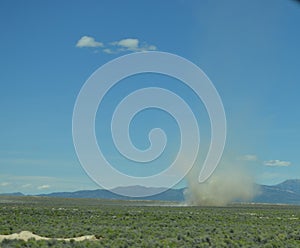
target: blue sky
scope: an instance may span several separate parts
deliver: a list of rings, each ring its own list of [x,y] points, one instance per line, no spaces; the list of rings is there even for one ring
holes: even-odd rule
[[[254,173],[257,183],[274,184],[290,178],[300,178],[299,156],[300,138],[299,84],[300,4],[291,0],[242,1],[238,0],[220,1],[90,1],[7,1],[0,2],[0,27],[1,31],[0,48],[0,87],[0,192],[20,191],[26,193],[35,193],[89,189],[98,187],[85,173],[78,161],[72,141],[72,114],[77,95],[87,78],[100,66],[121,55],[143,50],[155,50],[173,53],[184,57],[196,64],[207,74],[217,89],[223,101],[228,123],[228,135],[224,157],[232,163],[245,164]],[[159,119],[158,124],[176,133],[176,126],[168,116],[156,111],[157,118],[144,117],[140,126],[146,126],[137,132],[146,132],[149,121]],[[135,83],[141,80],[141,86],[168,79],[149,76],[142,80],[136,78]],[[165,158],[176,151],[178,135],[170,133],[172,143]],[[206,119],[199,116],[203,122],[204,152],[209,130]],[[132,136],[141,147],[145,146],[138,133]],[[124,83],[123,90],[116,90],[116,99],[129,89]],[[101,135],[102,119],[98,117],[96,128]],[[114,160],[113,149],[105,145],[107,151]],[[109,134],[105,132],[104,143],[110,144]],[[191,105],[199,104],[187,95]],[[109,109],[112,103],[108,102],[104,109]],[[171,86],[176,92],[181,86]]]

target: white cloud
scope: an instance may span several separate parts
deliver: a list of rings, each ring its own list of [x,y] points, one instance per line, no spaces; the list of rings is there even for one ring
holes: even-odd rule
[[[103,48],[102,52],[109,54],[114,54],[127,51],[135,52],[142,51],[154,51],[158,48],[154,45],[149,45],[145,42],[141,43],[139,39],[133,38],[128,38],[122,39],[118,41],[108,42],[107,44],[97,41],[93,37],[89,36],[84,36],[80,38],[81,39],[77,42],[76,46],[81,48],[84,47],[89,47],[96,48],[101,47]],[[98,52],[98,50],[95,51]]]
[[[80,38],[76,45],[76,47],[102,47],[104,46],[102,42],[100,42],[96,41],[93,37],[88,36],[84,36]]]
[[[108,54],[112,54],[116,53],[112,50],[108,48],[104,49],[103,48],[103,52]]]
[[[247,154],[239,158],[239,160],[250,161],[257,161],[258,159],[256,155],[251,154]]]
[[[32,187],[32,184],[25,184],[20,187],[24,188],[27,188]]]
[[[123,39],[117,42],[117,45],[123,47],[127,49],[127,50],[134,51],[138,50],[139,46],[139,41],[138,39],[128,38],[127,39]]]
[[[153,45],[149,45],[146,43],[140,44],[140,42],[138,39],[132,38],[125,38],[127,39],[122,39],[122,40],[110,43],[113,46],[117,46],[122,47],[118,50],[121,51],[152,51],[157,50],[157,47]]]
[[[77,177],[73,177],[67,178],[62,175],[59,177],[35,176],[17,176],[9,174],[0,174],[0,194],[1,193],[21,192],[25,194],[39,194],[43,191],[49,191],[53,192],[64,191],[73,191],[85,189],[95,189],[100,187],[94,183],[89,177],[85,175],[81,175]],[[9,182],[10,184],[4,187],[1,187],[1,182]],[[49,185],[48,188],[44,186],[45,185]]]
[[[0,182],[0,186],[5,187],[5,186],[9,186],[11,184],[7,182],[2,182],[1,184]]]
[[[141,47],[141,50],[144,51],[153,51],[157,50],[157,47],[153,45],[143,45],[145,46]]]
[[[46,189],[49,189],[50,187],[50,185],[41,185],[36,188],[40,190]]]
[[[291,165],[291,162],[287,161],[274,160],[270,160],[268,161],[264,161],[264,165],[267,166],[282,167],[286,167]]]

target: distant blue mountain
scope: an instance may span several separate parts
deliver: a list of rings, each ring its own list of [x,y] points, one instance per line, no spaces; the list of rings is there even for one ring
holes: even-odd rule
[[[24,194],[20,192],[15,192],[11,193],[0,193],[0,196],[24,196]]]
[[[287,180],[282,183],[276,185],[270,186],[264,185],[260,185],[260,193],[252,200],[255,202],[268,203],[272,203],[293,204],[300,204],[300,179],[294,179],[292,180]]]
[[[263,185],[258,185],[259,189],[259,194],[251,201],[257,203],[269,203],[296,204],[300,204],[300,179],[295,179],[293,180],[287,180],[282,183],[275,185],[271,186]],[[120,199],[127,200],[131,199],[140,200],[150,200],[173,201],[177,201],[181,202],[184,201],[184,189],[169,189],[162,193],[155,195],[147,197],[136,198],[128,197],[116,194],[104,189],[100,189],[96,190],[87,190],[72,192],[61,192],[41,195],[44,196],[54,197],[75,198],[92,198],[115,199]],[[147,193],[155,192],[156,188],[150,188],[139,186],[133,186],[129,187],[118,188],[121,191],[129,191],[142,194]]]
[[[134,199],[135,200],[149,200],[172,201],[184,201],[184,195],[183,193],[184,189],[169,189],[159,194],[152,195],[147,197],[131,197],[120,195],[104,189],[99,189],[95,190],[84,190],[73,192],[58,192],[47,194],[42,194],[38,196],[56,197],[71,198],[94,198],[111,199],[130,200]],[[157,188],[151,188],[140,186],[131,186],[129,187],[121,187],[114,190],[114,191],[119,192],[126,192],[130,191],[131,193],[146,194],[150,195],[152,193],[157,192]]]
[[[159,194],[146,197],[134,198],[121,195],[112,192],[108,190],[103,189],[91,190],[84,190],[73,192],[56,192],[48,194],[42,194],[38,196],[69,198],[96,198],[109,199],[132,200],[152,200],[167,201],[171,201],[184,202],[184,188],[181,189],[169,189]],[[292,180],[287,180],[279,184],[271,186],[263,185],[258,185],[259,189],[259,194],[251,202],[258,203],[287,204],[295,204],[300,205],[300,179],[294,179]],[[157,188],[151,188],[140,186],[132,186],[128,187],[122,187],[115,189],[118,192],[128,192],[128,191],[140,194],[150,194],[157,191]],[[18,193],[4,194],[1,195],[9,195],[20,196],[24,194],[16,192]]]

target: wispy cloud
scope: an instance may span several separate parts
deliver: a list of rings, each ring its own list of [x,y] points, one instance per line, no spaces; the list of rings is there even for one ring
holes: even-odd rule
[[[28,184],[30,183],[21,185],[22,188],[28,188],[32,187],[32,184]]]
[[[109,48],[105,48],[104,50],[103,48],[103,52],[108,54],[112,54],[117,53],[115,51]]]
[[[52,186],[48,185],[41,185],[36,188],[39,190],[48,189]]]
[[[156,46],[152,45],[148,45],[147,43],[140,44],[140,42],[138,39],[132,38],[127,38],[119,41],[113,42],[111,44],[112,46],[116,46],[119,52],[120,51],[152,51],[157,50]]]
[[[245,155],[244,155],[238,158],[239,160],[248,161],[257,161],[258,159],[256,155],[252,154],[247,154]]]
[[[264,164],[266,166],[282,167],[286,167],[291,165],[291,162],[287,161],[275,160],[267,160],[269,161],[264,161],[263,165]]]
[[[93,189],[100,188],[96,184],[87,177],[73,177],[69,178],[61,177],[37,176],[19,176],[7,174],[0,174],[0,193],[21,192],[27,194],[35,194],[40,193],[44,190],[59,191],[73,191],[85,189]]]
[[[104,46],[102,42],[100,42],[96,41],[93,37],[89,36],[82,36],[78,41],[76,45],[76,47],[81,47],[79,48],[88,47],[102,47]]]
[[[0,186],[3,187],[9,186],[11,184],[8,182],[2,182],[1,184],[0,182]]]
[[[76,45],[76,47],[80,47],[80,48],[84,47],[97,48],[103,48],[101,52],[108,54],[116,54],[121,52],[132,51],[130,52],[147,51],[153,51],[157,50],[157,47],[153,45],[150,45],[145,42],[140,42],[140,40],[136,38],[127,38],[116,41],[108,42],[109,43],[105,44],[102,42],[96,41],[96,39],[90,36],[82,36],[78,41]]]
[[[113,45],[116,45],[124,48],[128,50],[135,51],[139,48],[139,41],[138,39],[128,38],[127,39],[123,39],[119,41],[110,43]]]

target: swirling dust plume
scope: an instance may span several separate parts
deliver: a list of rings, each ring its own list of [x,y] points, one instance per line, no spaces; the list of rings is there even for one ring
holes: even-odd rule
[[[195,206],[225,206],[231,203],[236,202],[250,202],[258,192],[258,186],[254,182],[254,177],[252,173],[245,166],[236,164],[221,164],[212,175],[210,178],[203,183],[198,182],[199,169],[196,165],[196,169],[195,166],[186,177],[187,187],[184,192],[185,199],[186,205]]]

